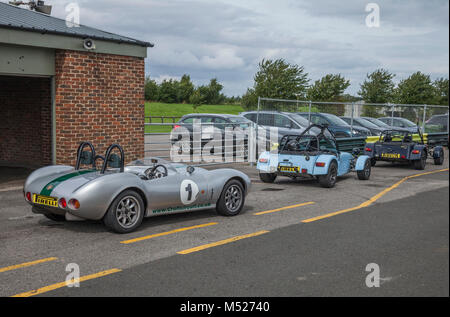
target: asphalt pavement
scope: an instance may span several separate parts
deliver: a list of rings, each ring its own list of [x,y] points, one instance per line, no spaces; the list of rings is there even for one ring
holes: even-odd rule
[[[235,296],[449,296],[449,205],[448,186],[440,189],[422,193],[406,198],[380,204],[352,212],[305,224],[298,224],[275,230],[259,236],[185,255],[177,255],[130,268],[116,274],[81,283],[80,288],[62,288],[46,295],[62,296]],[[380,273],[379,287],[367,287],[366,280],[371,271],[366,271],[366,266],[371,263],[378,265]]]
[[[436,166],[429,160],[425,171],[413,170],[411,166],[382,163],[373,168],[370,180],[361,182],[352,174],[339,178],[335,188],[329,189],[321,188],[315,181],[278,178],[274,184],[265,184],[259,180],[256,168],[245,164],[223,165],[241,170],[252,179],[253,184],[241,214],[235,217],[221,217],[213,210],[200,211],[149,218],[133,233],[122,235],[107,231],[101,222],[55,222],[32,213],[29,205],[24,201],[20,179],[12,179],[9,175],[4,186],[0,186],[0,296],[11,296],[19,294],[30,296],[40,293],[44,296],[67,295],[108,295],[127,294],[178,296],[214,295],[285,296],[312,295],[365,295],[448,294],[448,286],[442,288],[433,274],[440,275],[448,283],[448,260],[445,265],[441,260],[441,252],[448,259],[448,219],[435,210],[445,210],[448,218],[448,158],[442,166]],[[364,286],[365,264],[379,263],[383,285],[378,289],[368,289]],[[83,280],[79,289],[60,288],[68,276],[67,266],[78,265]],[[181,252],[207,245],[212,246],[201,251],[185,254]],[[419,282],[414,287],[410,272],[418,272]],[[395,288],[390,292],[390,285],[405,283],[405,289]],[[438,232],[445,236],[446,246],[440,243]],[[130,286],[116,291],[117,284]],[[123,242],[136,239],[132,244]],[[221,168],[215,165],[207,169]]]

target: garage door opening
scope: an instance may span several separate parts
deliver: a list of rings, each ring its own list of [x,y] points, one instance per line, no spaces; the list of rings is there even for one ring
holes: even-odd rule
[[[48,165],[52,163],[52,112],[51,81],[51,77],[32,77],[6,76],[0,75],[0,116],[1,120],[0,129],[0,166],[23,167],[33,168]]]

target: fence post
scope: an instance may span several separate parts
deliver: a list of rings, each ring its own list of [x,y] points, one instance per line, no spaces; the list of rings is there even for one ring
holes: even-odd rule
[[[353,137],[353,124],[354,112],[354,108],[355,102],[352,102],[351,109],[351,137]]]
[[[426,114],[427,106],[425,103],[424,108],[423,116],[422,129],[422,134],[425,133],[425,126]]]
[[[311,112],[312,106],[312,102],[310,99],[309,103],[309,107],[308,118],[308,124],[311,125]]]
[[[388,105],[391,105],[392,109],[391,110],[391,126],[394,126],[393,122],[394,114],[395,104],[392,104],[392,106],[389,102]]]
[[[259,127],[259,121],[260,103],[261,99],[259,95],[258,98],[257,108],[256,123],[256,130],[254,144],[255,144],[254,149],[255,147],[255,151],[252,151],[255,156],[256,156],[255,159],[258,159],[258,146],[257,148],[259,137],[258,139]],[[250,166],[254,167],[254,161],[252,156],[250,159],[250,155],[249,156]],[[249,153],[250,154],[250,150]]]

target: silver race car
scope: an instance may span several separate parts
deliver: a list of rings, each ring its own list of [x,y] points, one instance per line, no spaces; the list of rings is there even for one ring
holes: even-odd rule
[[[133,231],[141,224],[144,217],[185,212],[215,208],[220,215],[233,216],[239,214],[243,207],[245,199],[251,185],[249,177],[240,171],[226,168],[209,171],[202,168],[173,163],[155,157],[133,161],[124,167],[124,153],[120,145],[114,144],[107,149],[105,156],[97,155],[91,143],[83,141],[77,151],[77,159],[75,167],[62,165],[48,166],[36,170],[27,179],[24,186],[24,195],[26,200],[32,207],[32,212],[42,214],[53,220],[102,220],[107,227],[118,233],[127,233]],[[96,169],[98,160],[103,161],[101,169]]]

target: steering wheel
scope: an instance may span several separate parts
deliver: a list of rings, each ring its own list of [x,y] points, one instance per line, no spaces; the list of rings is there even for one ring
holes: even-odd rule
[[[163,165],[159,164],[146,170],[144,173],[148,179],[153,179],[158,178],[165,177],[168,175],[168,171],[166,167]]]
[[[299,146],[299,145],[298,141],[294,140],[292,140],[288,142],[287,145],[288,150],[293,151],[294,151],[298,150]]]
[[[308,143],[306,149],[307,147],[307,150],[313,151],[317,151],[319,150],[318,146],[317,141],[318,140],[314,139],[311,138]]]

